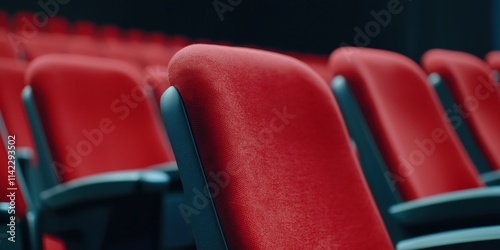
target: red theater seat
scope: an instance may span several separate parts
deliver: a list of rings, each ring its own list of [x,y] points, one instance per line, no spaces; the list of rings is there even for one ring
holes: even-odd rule
[[[470,153],[472,158],[479,157],[483,157],[487,160],[482,164],[488,166],[490,171],[496,170],[495,173],[486,173],[487,178],[495,176],[500,185],[500,90],[492,74],[491,69],[484,61],[472,55],[461,52],[436,49],[426,52],[422,59],[422,63],[428,74],[437,73],[450,93],[455,105],[454,107],[449,107],[446,112],[450,118],[455,128],[463,126],[467,128],[472,137],[471,143],[474,143],[480,152],[476,153]],[[462,140],[464,144],[470,143]]]
[[[4,30],[5,31],[9,30],[9,18],[6,12],[1,10],[0,11],[0,30]]]
[[[329,83],[332,79],[331,78],[331,73],[329,69],[328,68],[328,56],[310,55],[291,55],[298,59],[304,62],[323,78],[325,81]]]
[[[68,42],[66,46],[64,51],[69,54],[82,55],[90,56],[94,56],[99,57],[104,55],[102,44],[95,40],[95,38],[93,37],[79,35],[75,35],[68,39]]]
[[[47,26],[47,32],[51,33],[52,34],[62,34],[66,35],[70,34],[70,25],[68,21],[64,18],[56,16],[49,18],[49,20]]]
[[[125,34],[125,40],[129,42],[138,43],[144,42],[145,38],[145,34],[140,30],[134,29],[128,29],[130,30],[126,30],[124,36]]]
[[[26,147],[33,148],[33,143],[28,124],[27,119],[21,98],[21,94],[22,90],[25,86],[24,79],[24,75],[26,67],[25,63],[15,59],[2,58],[0,61],[0,111],[6,125],[7,130],[11,133],[16,135],[16,141],[17,147]]]
[[[16,58],[17,56],[16,50],[11,41],[7,32],[1,29],[0,30],[0,58]]]
[[[103,40],[120,40],[121,38],[121,31],[119,27],[114,25],[108,25],[110,24],[106,25],[103,25],[100,30],[100,35]]]
[[[172,60],[169,67],[169,77],[173,87],[168,90],[162,100],[168,132],[180,121],[170,121],[167,104],[171,96],[177,94],[182,98],[202,165],[202,170],[179,161],[183,183],[189,186],[191,171],[203,171],[207,177],[206,182],[217,184],[218,194],[213,200],[222,229],[209,226],[194,229],[200,240],[221,229],[229,249],[242,249],[311,248],[332,244],[345,249],[390,249],[391,245],[352,154],[338,110],[322,79],[300,62],[281,55],[256,50],[205,45],[193,45],[179,52]],[[182,143],[176,135],[171,141],[176,157],[188,155],[175,143]],[[191,215],[190,221],[204,220],[203,215]],[[220,238],[208,239],[204,246],[217,243]],[[224,180],[213,179],[217,176]]]
[[[156,43],[145,43],[140,45],[140,58],[141,62],[145,65],[159,65],[163,67],[166,67],[171,59],[175,53],[164,46]]]
[[[391,172],[397,174],[407,169],[412,172],[403,182],[397,182],[398,189],[405,200],[413,200],[447,192],[479,187],[483,186],[477,175],[472,163],[454,133],[452,128],[443,118],[444,111],[440,105],[431,87],[427,85],[424,72],[415,64],[408,59],[398,54],[379,50],[361,49],[359,53],[351,54],[348,59],[345,55],[346,49],[338,49],[332,55],[330,62],[330,67],[335,76],[341,75],[346,79],[356,98],[359,102],[364,114]],[[431,154],[423,157],[415,150],[422,150],[420,144],[426,146],[427,142],[436,133],[435,129],[440,129],[440,133],[444,135],[447,139],[436,147]]]
[[[67,172],[61,176],[63,182],[95,174],[119,170],[134,169],[139,169],[154,165],[173,161],[173,157],[169,152],[169,146],[164,142],[165,134],[162,130],[150,101],[140,86],[141,74],[134,68],[125,63],[116,60],[95,58],[75,55],[49,55],[31,64],[26,78],[31,87],[47,140],[51,149],[53,160],[74,169],[59,169]],[[99,144],[92,147],[92,154],[88,155],[82,154],[77,158],[65,157],[80,147],[84,149],[82,141],[93,141],[92,133],[96,132],[99,127],[100,133],[108,137]],[[139,146],[147,141],[148,148]],[[132,131],[142,131],[136,134]],[[112,133],[107,131],[113,129]]]
[[[158,44],[164,46],[167,44],[168,38],[165,34],[157,32],[152,32],[154,33],[150,33],[147,37],[147,41]]]
[[[96,37],[97,33],[96,31],[97,29],[95,24],[89,21],[79,21],[74,24],[74,34],[79,35],[92,37]]]
[[[63,53],[67,45],[69,40],[69,36],[61,34],[54,34],[40,33],[33,39],[29,39],[24,42],[23,47],[26,55],[26,59],[29,61],[41,56],[54,53]]]
[[[16,149],[28,148],[31,149],[34,147],[25,112],[21,99],[21,94],[22,90],[25,86],[24,79],[24,75],[26,67],[24,63],[20,61],[12,59],[0,59],[0,112],[7,131],[11,134],[16,136]],[[23,195],[19,189],[16,195],[16,215],[18,219],[24,219],[27,209]],[[43,239],[45,243],[44,249],[51,250],[65,249],[63,245],[55,238],[47,236]],[[3,193],[8,187],[6,171],[0,172],[0,202],[6,202],[7,195]],[[1,148],[0,157],[6,159],[2,154],[6,151]],[[26,234],[24,241],[29,237]],[[38,195],[38,193],[34,193],[31,195]],[[35,192],[37,190],[31,190]]]
[[[347,122],[350,134],[360,147],[359,151],[364,171],[370,184],[374,177],[379,179],[379,185],[395,184],[396,194],[393,189],[385,195],[398,194],[401,199],[395,198],[392,203],[386,203],[378,208],[385,212],[389,209],[391,214],[399,223],[422,232],[428,232],[455,228],[499,224],[500,188],[485,188],[476,170],[450,124],[444,116],[445,112],[432,88],[427,82],[425,73],[410,59],[393,52],[361,48],[342,48],[334,51],[330,59],[330,68],[335,77],[333,89]],[[374,152],[381,155],[381,160],[377,163],[366,160],[367,155]],[[366,123],[367,132],[363,132],[359,125]],[[351,90],[353,95],[350,102],[346,101]],[[356,113],[361,114],[356,118],[351,117]],[[365,148],[373,141],[373,147]]]
[[[140,44],[134,44],[126,42],[109,39],[103,42],[103,53],[104,57],[112,58],[121,60],[130,64],[132,64],[139,68],[143,67],[140,57],[141,59]]]
[[[486,61],[490,66],[493,70],[500,71],[500,51],[492,51],[487,54],[485,58]]]
[[[172,49],[173,50],[177,51],[183,48],[189,44],[190,42],[188,39],[182,36],[170,36],[167,40],[167,47]]]
[[[41,193],[42,203],[43,228],[64,240],[69,249],[83,245],[87,249],[98,249],[110,247],[144,249],[155,249],[164,235],[160,236],[161,208],[161,197],[167,194],[179,195],[180,184],[175,179],[176,170],[164,130],[152,101],[139,82],[141,78],[140,72],[128,64],[117,60],[71,55],[48,55],[35,60],[29,66],[26,78],[30,86],[24,90],[24,99],[40,158],[40,167],[45,176],[44,181],[49,188]],[[72,230],[80,230],[81,234],[67,234]],[[170,217],[177,213],[175,209],[166,214]],[[175,225],[178,234],[184,225]],[[138,212],[148,206],[147,214]]]
[[[393,249],[351,149],[349,138],[338,108],[323,80],[304,64],[287,56],[257,50],[209,45],[194,45],[181,50],[169,63],[169,80],[172,85],[162,97],[162,112],[178,164],[188,201],[182,209],[195,234],[198,249]],[[428,244],[429,249],[446,244],[435,241],[445,235],[433,235],[400,243],[398,249],[424,249],[417,242]],[[498,234],[500,227],[484,229],[492,230],[488,235]],[[457,242],[455,231],[449,239],[448,243]]]
[[[145,69],[145,82],[152,90],[155,96],[158,105],[160,104],[160,100],[162,95],[169,86],[168,79],[167,67],[157,64],[150,64]]]
[[[13,21],[13,29],[12,31],[20,35],[31,38],[37,34],[40,31],[38,25],[37,27],[34,21],[34,13],[30,12],[22,11],[21,12],[17,12],[14,16]]]

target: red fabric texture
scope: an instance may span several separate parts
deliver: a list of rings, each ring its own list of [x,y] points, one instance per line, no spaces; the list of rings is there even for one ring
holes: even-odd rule
[[[432,88],[427,82],[426,76],[422,69],[408,58],[394,52],[363,48],[340,48],[333,52],[330,59],[330,67],[334,76],[341,75],[345,77],[357,100],[387,165],[390,174],[404,200],[412,200],[447,192],[479,187],[483,186],[472,163],[445,116],[445,112]]]
[[[61,34],[56,34],[38,33],[36,37],[32,39],[26,40],[22,45],[26,54],[26,59],[30,61],[40,56],[53,53],[63,53],[68,45],[69,40],[70,42],[69,36]]]
[[[310,55],[292,55],[294,54],[290,55],[300,60],[305,63],[311,68],[327,82],[330,83],[332,79],[331,80],[331,75],[330,71],[328,67],[328,62],[329,58],[328,56]]]
[[[132,169],[139,169],[158,164],[173,161],[165,132],[150,96],[146,96],[141,82],[141,73],[129,64],[117,60],[71,55],[60,55],[54,54],[38,58],[29,65],[26,75],[26,80],[31,86],[44,130],[54,161],[63,165],[57,167],[63,182],[99,173]]]
[[[100,37],[104,40],[118,40],[122,39],[122,32],[120,28],[117,26],[108,24],[106,25],[102,25],[100,29]]]
[[[24,107],[22,102],[21,95],[22,91],[25,86],[24,77],[26,66],[23,62],[13,59],[2,58],[0,61],[0,110],[6,126],[10,134],[16,134],[16,143],[18,147],[27,147],[32,148],[34,144],[33,143]]]
[[[0,113],[7,129],[9,135],[15,135],[15,146],[17,150],[22,147],[33,148],[33,143],[28,124],[25,112],[21,99],[21,92],[25,85],[24,80],[25,64],[18,60],[5,58],[0,58]],[[8,180],[7,165],[0,173],[0,202],[7,202],[10,200],[5,196],[10,193],[6,190],[9,185]],[[26,211],[26,205],[19,186],[16,195],[16,216],[19,218],[24,216]],[[0,147],[0,154],[3,164],[7,163],[7,157],[5,149],[3,144]],[[6,142],[7,138],[2,138],[2,143]]]
[[[48,23],[47,26],[47,32],[54,34],[54,33],[63,34],[67,35],[71,33],[70,30],[70,25],[68,21],[65,18],[61,17],[55,16],[50,18]]]
[[[71,54],[79,55],[94,56],[98,57],[103,55],[103,49],[101,44],[94,39],[96,38],[92,37],[79,35],[76,35],[71,37],[68,41],[68,43],[65,47],[65,52]]]
[[[174,56],[169,65],[169,82],[178,89],[183,99],[204,170],[209,182],[217,183],[211,174],[219,174],[227,177],[227,186],[222,185],[214,200],[224,235],[230,249],[314,249],[324,247],[344,249],[392,249],[391,243],[350,148],[347,132],[334,99],[323,80],[302,62],[287,56],[252,49],[236,48],[212,45],[192,45],[182,50]]]
[[[0,29],[6,30],[5,31],[9,29],[9,18],[6,12],[1,10],[0,11]]]
[[[497,71],[500,71],[500,51],[492,51],[487,54],[485,58],[486,62],[488,63],[491,68]]]
[[[95,37],[97,34],[96,30],[97,30],[96,26],[94,23],[87,21],[79,21],[75,23],[74,28],[74,32],[76,35],[80,35],[92,37]]]
[[[493,170],[500,170],[500,90],[497,85],[497,81],[493,78],[491,68],[482,60],[472,55],[462,52],[435,49],[425,53],[422,59],[422,64],[428,73],[438,73],[445,82],[453,96],[457,104],[462,106],[466,117],[465,121],[470,129],[481,149]]]
[[[2,30],[0,26],[0,58],[16,58],[16,52],[9,39],[9,35],[8,35],[7,31]]]

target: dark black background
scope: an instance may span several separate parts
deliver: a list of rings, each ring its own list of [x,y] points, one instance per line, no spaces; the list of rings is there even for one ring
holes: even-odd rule
[[[224,22],[220,20],[212,4],[213,0],[148,0],[140,1],[118,0],[71,0],[67,4],[60,7],[59,15],[67,18],[72,21],[81,20],[90,20],[98,24],[114,23],[124,28],[139,28],[146,31],[162,31],[168,34],[180,34],[192,38],[205,38],[217,41],[228,41],[238,44],[254,44],[262,47],[322,54],[328,54],[343,42],[353,44],[355,33],[353,29],[356,25],[363,29],[368,22],[374,20],[370,12],[387,9],[388,0],[317,0],[307,1],[289,0],[285,1],[269,0],[245,0],[232,11],[224,14]],[[381,30],[379,35],[371,39],[368,47],[381,48],[400,52],[416,60],[428,49],[438,47],[466,51],[482,57],[493,48],[493,0],[399,0],[404,10],[399,14],[393,15],[390,24]],[[42,11],[36,0],[1,0],[0,8],[12,13],[19,10]]]

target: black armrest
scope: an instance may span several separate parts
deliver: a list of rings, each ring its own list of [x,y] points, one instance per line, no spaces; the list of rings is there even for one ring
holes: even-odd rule
[[[500,226],[492,226],[488,227],[483,227],[477,228],[456,230],[440,233],[413,238],[399,242],[396,247],[397,250],[414,250],[418,249],[449,250],[472,249],[497,249],[500,245]]]
[[[483,226],[488,225],[500,224],[500,187],[490,187],[460,191],[402,203],[390,207],[389,213],[395,217],[397,221],[403,225],[413,227],[436,228],[459,228],[462,226],[475,226],[479,225]],[[447,224],[452,226],[446,227]]]
[[[9,219],[10,215],[8,213],[9,207],[9,203],[5,202],[0,202],[0,222],[7,221]]]
[[[51,209],[59,209],[83,203],[114,198],[124,197],[141,192],[144,193],[159,193],[168,190],[171,182],[171,177],[164,172],[148,170],[150,171],[131,171],[117,172],[105,174],[84,178],[59,185],[42,192],[41,197],[42,206]]]
[[[487,186],[495,186],[500,185],[500,170],[496,170],[498,171],[493,171],[485,173],[482,174],[481,177],[484,182]]]
[[[171,184],[170,189],[173,191],[182,191],[183,189],[180,175],[177,164],[176,162],[169,162],[171,163],[166,163],[154,165],[148,168],[149,169],[156,171],[160,171],[165,173],[169,175],[171,179]]]

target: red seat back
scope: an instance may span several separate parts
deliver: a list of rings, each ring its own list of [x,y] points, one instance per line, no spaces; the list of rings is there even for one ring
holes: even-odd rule
[[[147,41],[163,46],[165,46],[166,45],[168,41],[168,37],[164,34],[159,32],[152,32],[154,33],[150,33],[147,37]]]
[[[4,30],[5,31],[9,30],[9,18],[6,12],[1,10],[0,11],[0,30]]]
[[[63,182],[86,176],[105,172],[132,169],[139,169],[173,160],[164,131],[152,102],[140,83],[142,74],[135,68],[123,62],[115,60],[73,55],[47,55],[32,62],[28,69],[26,79],[31,86],[34,99],[49,147],[54,161],[62,165],[63,169],[57,168]]]
[[[40,56],[55,53],[63,53],[67,45],[69,40],[69,36],[61,34],[53,34],[39,33],[35,38],[31,39],[27,39],[23,44],[24,50],[26,54],[26,59],[30,61]]]
[[[125,41],[135,43],[140,43],[145,41],[145,35],[141,30],[135,29],[128,29],[130,30],[126,30],[124,36]]]
[[[85,36],[79,35],[75,35],[70,38],[65,48],[65,52],[71,54],[94,56],[98,57],[103,55],[104,54],[102,50],[102,44],[96,41],[94,37]]]
[[[326,82],[330,83],[332,79],[331,78],[331,73],[328,67],[328,56],[310,55],[304,54],[301,54],[297,55],[291,55],[298,59],[304,62],[323,78]]]
[[[17,150],[21,148],[33,148],[33,143],[26,116],[21,99],[21,94],[22,90],[25,86],[24,82],[25,64],[17,59],[0,58],[0,111],[1,117],[0,122],[5,122],[5,126],[9,135],[15,135],[15,147]],[[0,176],[0,202],[7,202],[7,187],[9,187],[7,180],[7,167],[5,167],[5,171],[1,171]],[[20,217],[24,216],[26,211],[26,205],[20,189],[16,190],[16,214]],[[7,138],[2,138],[2,143],[0,146],[0,156],[6,163],[7,159],[5,148],[3,143],[6,143]]]
[[[104,40],[110,40],[108,39],[115,40],[120,40],[121,38],[121,31],[119,27],[114,25],[112,25],[109,24],[101,26],[100,33],[101,38]]]
[[[49,20],[47,26],[47,32],[51,33],[52,34],[62,34],[67,35],[71,33],[70,30],[70,25],[68,21],[64,18],[56,16],[49,18]]]
[[[24,77],[25,65],[19,60],[2,58],[0,61],[0,107],[1,121],[5,122],[6,127],[9,135],[15,135],[15,145],[16,149],[23,147],[33,147],[32,139],[30,135],[26,117],[22,106],[21,97],[21,93],[24,86]],[[10,185],[8,181],[8,170],[6,166],[4,171],[0,171],[0,202],[10,202],[7,196],[9,193],[7,189]],[[26,207],[21,191],[18,186],[16,193],[16,215],[21,218],[25,215]],[[7,152],[4,146],[8,139],[1,136],[2,142],[0,146],[0,158],[7,164]]]
[[[8,32],[1,29],[0,30],[0,58],[4,57],[5,58],[16,58],[17,54],[16,55],[16,50],[11,42],[11,41],[9,38],[9,34]]]
[[[12,134],[16,134],[16,147],[26,147],[33,148],[33,143],[21,97],[22,90],[25,86],[24,77],[26,66],[23,62],[15,59],[0,59],[0,111],[1,113],[8,131]]]
[[[89,21],[77,21],[74,25],[74,34],[83,36],[96,37],[96,25],[93,23]]]
[[[24,37],[28,37],[31,38],[36,35],[39,31],[39,29],[35,22],[36,19],[34,19],[35,13],[26,11],[22,11],[15,13],[15,14],[13,18],[13,29],[12,31]]]
[[[500,51],[493,51],[488,53],[485,59],[491,68],[497,71],[500,71]]]
[[[166,66],[162,66],[158,64],[154,64],[146,66],[145,71],[145,82],[142,82],[151,88],[158,104],[160,104],[161,96],[169,86],[167,68]]]
[[[453,96],[456,103],[466,119],[465,120],[491,167],[500,171],[500,90],[497,86],[496,80],[492,76],[491,68],[482,60],[472,55],[461,52],[436,49],[426,52],[422,59],[422,64],[428,73],[438,73],[443,79]]]
[[[372,49],[357,48],[356,52],[352,53],[352,48],[341,48],[333,52],[330,59],[330,67],[334,75],[341,75],[345,77],[357,100],[379,148],[386,162],[389,172],[393,175],[399,191],[403,199],[412,200],[446,192],[479,187],[483,186],[473,165],[450,125],[446,120],[444,111],[431,87],[427,82],[425,74],[418,66],[408,58],[392,52]]]
[[[274,53],[259,50],[208,45],[193,45],[182,50],[174,56],[169,66],[169,78],[182,97],[205,174],[220,174],[228,177],[228,185],[221,187],[214,200],[218,215],[229,249],[310,249],[331,246],[341,249],[392,249],[391,243],[351,150],[346,130],[336,104],[324,81],[304,64],[292,58]]]
[[[139,49],[141,45],[109,39],[103,43],[103,55],[110,58],[117,59],[133,64],[138,67],[142,66],[140,59],[141,55]]]

